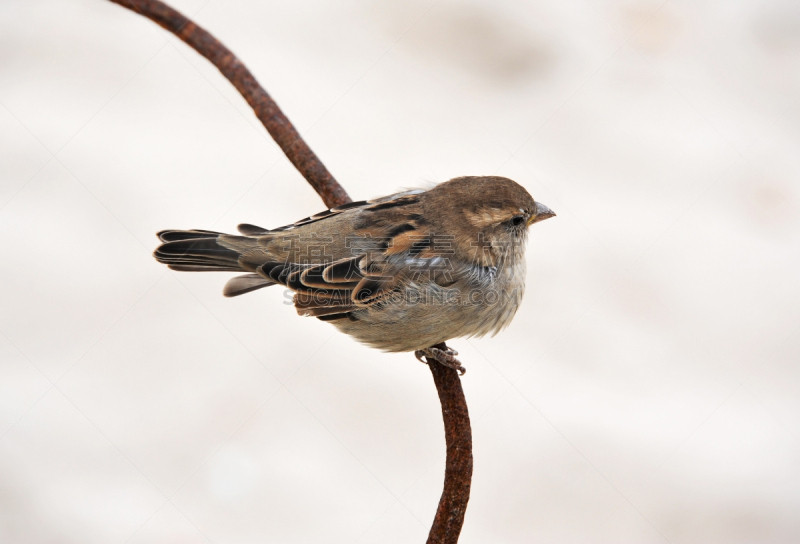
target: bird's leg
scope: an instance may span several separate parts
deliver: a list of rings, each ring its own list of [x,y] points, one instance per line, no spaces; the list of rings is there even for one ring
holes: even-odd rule
[[[416,358],[422,362],[428,364],[433,360],[447,367],[458,371],[460,375],[464,375],[466,370],[455,356],[459,353],[443,344],[439,344],[444,348],[435,347],[431,347],[415,351]],[[425,360],[421,359],[424,355]]]

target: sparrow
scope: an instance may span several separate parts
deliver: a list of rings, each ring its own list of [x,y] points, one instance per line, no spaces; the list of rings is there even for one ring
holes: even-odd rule
[[[205,230],[165,230],[158,233],[161,243],[153,256],[174,271],[244,272],[226,281],[222,295],[231,298],[278,283],[293,291],[293,303],[299,315],[310,316],[331,323],[341,331],[374,348],[391,352],[414,352],[418,359],[434,360],[464,373],[454,349],[433,347],[453,338],[494,335],[510,323],[524,297],[526,271],[525,248],[529,226],[557,214],[533,199],[524,187],[508,178],[493,176],[457,177],[427,190],[410,190],[375,199],[344,204],[278,228],[267,229],[249,224],[238,225],[240,236]]]

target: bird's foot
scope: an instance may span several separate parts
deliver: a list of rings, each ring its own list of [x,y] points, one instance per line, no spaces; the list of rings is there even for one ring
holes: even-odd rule
[[[431,361],[435,361],[447,367],[458,371],[460,375],[464,375],[466,370],[457,358],[458,352],[451,348],[446,347],[442,349],[435,347],[431,347],[424,349],[415,351],[415,355],[418,360],[429,365]],[[422,359],[424,355],[425,360]]]

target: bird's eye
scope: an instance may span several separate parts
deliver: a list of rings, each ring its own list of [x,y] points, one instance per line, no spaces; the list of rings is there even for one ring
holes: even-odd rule
[[[518,215],[513,217],[510,221],[513,226],[518,226],[522,225],[525,219],[523,215]]]

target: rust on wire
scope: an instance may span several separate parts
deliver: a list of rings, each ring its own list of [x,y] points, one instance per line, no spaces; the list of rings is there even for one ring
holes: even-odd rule
[[[458,372],[441,364],[431,361],[428,365],[432,373],[442,407],[447,452],[444,487],[430,533],[426,544],[457,544],[463,523],[466,509],[470,494],[473,466],[471,426],[466,402]],[[444,342],[433,346],[442,350],[448,350]]]
[[[328,208],[351,202],[350,197],[305,142],[293,125],[251,73],[232,52],[209,33],[169,6],[157,0],[109,0],[152,20],[177,36],[210,61],[234,86],[246,100],[269,133],[292,163],[321,197]],[[473,465],[471,427],[465,398],[457,371],[433,362],[428,365],[432,373],[442,407],[447,452],[444,488],[426,544],[457,544],[470,494]],[[446,345],[442,343],[435,346],[446,351]]]
[[[157,0],[111,0],[111,1],[147,17],[177,36],[210,61],[234,86],[246,100],[269,133],[292,163],[322,198],[326,206],[333,207],[352,201],[344,189],[333,177],[324,165],[309,147],[289,120],[242,62],[226,47],[208,32],[171,7]]]

